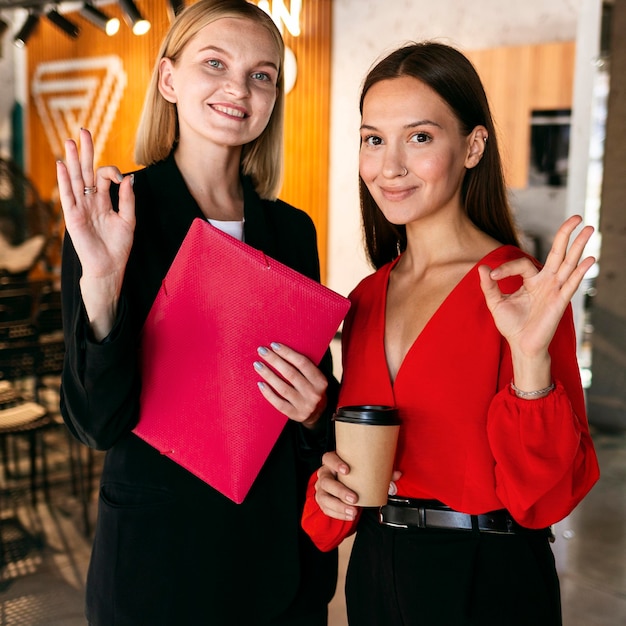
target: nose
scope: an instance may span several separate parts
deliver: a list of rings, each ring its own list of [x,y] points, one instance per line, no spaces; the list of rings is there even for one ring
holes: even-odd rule
[[[385,152],[382,171],[384,178],[390,178],[403,177],[409,172],[404,164],[404,155],[400,150],[390,147]]]
[[[245,97],[250,94],[247,75],[230,74],[228,77],[224,87],[226,92],[238,97]]]

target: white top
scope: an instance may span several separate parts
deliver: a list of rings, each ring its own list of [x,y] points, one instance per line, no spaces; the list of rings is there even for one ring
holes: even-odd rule
[[[236,221],[222,221],[220,220],[208,219],[209,223],[229,235],[239,240],[239,241],[243,241],[243,236],[244,220]]]

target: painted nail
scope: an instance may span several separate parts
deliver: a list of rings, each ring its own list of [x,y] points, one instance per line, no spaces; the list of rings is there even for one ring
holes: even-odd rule
[[[265,390],[266,386],[264,382],[258,382],[257,384],[259,389],[262,391]]]
[[[263,365],[261,362],[255,361],[253,364],[255,370],[260,371],[262,370],[264,366]]]
[[[281,349],[281,345],[280,344],[276,342],[272,342],[270,345],[273,351],[278,351]]]
[[[269,352],[268,349],[262,346],[257,349],[258,354],[262,356],[266,356]]]

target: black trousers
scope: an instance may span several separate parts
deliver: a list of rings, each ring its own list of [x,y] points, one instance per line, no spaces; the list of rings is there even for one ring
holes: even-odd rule
[[[389,528],[378,524],[376,511],[366,510],[361,518],[349,563],[346,581],[346,599],[349,626],[561,626],[560,589],[553,556],[547,534],[542,532],[502,535],[475,531]]]
[[[272,621],[272,626],[327,626],[328,622],[328,609],[326,608],[309,613],[305,615],[296,616],[286,616]]]

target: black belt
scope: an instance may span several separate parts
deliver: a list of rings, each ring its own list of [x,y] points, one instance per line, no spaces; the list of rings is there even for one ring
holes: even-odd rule
[[[506,510],[499,510],[479,515],[471,515],[458,512],[435,500],[419,500],[390,496],[387,504],[379,508],[379,522],[384,525],[399,528],[426,528],[435,529],[466,530],[470,531],[474,529],[487,533],[508,534],[538,532],[551,535],[550,529],[543,529],[537,530],[524,528],[515,522]]]

